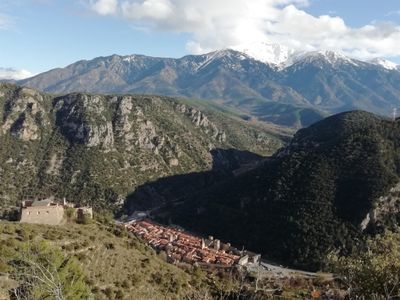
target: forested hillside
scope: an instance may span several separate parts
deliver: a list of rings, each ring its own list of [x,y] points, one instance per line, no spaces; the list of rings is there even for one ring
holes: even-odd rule
[[[333,116],[299,131],[289,145],[277,153],[259,169],[238,177],[222,186],[206,192],[194,199],[188,199],[186,205],[176,210],[174,221],[200,231],[221,236],[236,243],[261,252],[270,258],[301,267],[320,268],[329,250],[342,249],[343,253],[348,253],[354,247],[361,243],[366,233],[379,232],[384,227],[394,226],[398,223],[400,198],[398,189],[400,164],[400,121],[390,121],[362,111],[354,111]]]

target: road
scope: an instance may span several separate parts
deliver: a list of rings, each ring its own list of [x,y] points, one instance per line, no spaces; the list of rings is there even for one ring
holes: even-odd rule
[[[256,273],[260,276],[271,276],[271,275],[283,278],[286,277],[298,277],[315,278],[319,276],[323,276],[327,278],[333,278],[333,275],[329,273],[318,273],[288,268],[284,267],[262,259],[260,265],[249,265],[248,268],[249,271]]]

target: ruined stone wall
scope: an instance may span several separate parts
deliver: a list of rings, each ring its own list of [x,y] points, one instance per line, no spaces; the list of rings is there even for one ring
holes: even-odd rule
[[[28,223],[40,224],[57,225],[61,223],[63,219],[64,215],[64,208],[61,206],[47,206],[43,207],[29,207],[21,209],[21,222]]]

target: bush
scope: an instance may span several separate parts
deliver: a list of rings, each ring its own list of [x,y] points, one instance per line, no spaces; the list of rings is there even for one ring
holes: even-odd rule
[[[83,217],[77,219],[77,223],[79,224],[83,224],[86,225],[92,223],[92,217],[91,219],[90,215],[84,214]]]
[[[103,245],[107,248],[105,249],[111,250],[115,249],[115,247],[114,243],[110,242],[108,242]]]
[[[125,289],[129,289],[131,287],[131,283],[127,280],[125,279],[122,283],[122,285],[121,286]]]
[[[14,231],[20,236],[22,240],[27,240],[29,238],[29,234],[25,228],[19,228]]]
[[[114,293],[112,288],[108,287],[103,291],[105,295],[106,295],[108,299],[114,299]]]
[[[329,261],[334,273],[341,275],[342,279],[348,286],[353,296],[371,298],[372,296],[376,299],[396,299],[400,293],[400,232],[386,232],[384,234],[368,240],[366,250],[354,254],[348,257],[339,256],[335,253],[331,253],[328,257]]]
[[[167,262],[168,259],[167,254],[165,251],[161,251],[158,253],[158,257],[162,260],[166,262]]]
[[[43,234],[43,238],[49,240],[54,241],[60,238],[60,233],[55,230],[51,229],[47,231]]]
[[[94,217],[97,222],[108,225],[114,223],[113,218],[113,214],[107,211],[101,211],[96,213]]]
[[[64,214],[68,222],[71,222],[75,220],[76,212],[74,208],[68,207],[67,207],[64,212]]]
[[[118,289],[115,294],[115,299],[124,299],[124,295],[123,291]]]
[[[13,270],[11,273],[11,278],[20,284],[15,290],[15,296],[20,296],[24,299],[87,299],[90,295],[90,291],[87,285],[85,276],[79,265],[73,257],[64,256],[62,252],[57,248],[51,247],[47,242],[36,242],[24,243],[19,251],[19,255],[15,257],[11,263]]]

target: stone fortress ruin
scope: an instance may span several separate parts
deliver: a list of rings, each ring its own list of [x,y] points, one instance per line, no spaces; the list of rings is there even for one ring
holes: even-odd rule
[[[20,222],[27,223],[38,224],[57,225],[62,224],[65,220],[65,213],[67,209],[71,209],[75,218],[76,218],[77,222],[83,222],[85,218],[93,218],[93,212],[91,207],[87,207],[76,205],[72,203],[68,203],[65,199],[61,201],[57,201],[54,197],[50,197],[45,199],[25,200],[21,202],[20,218]]]

